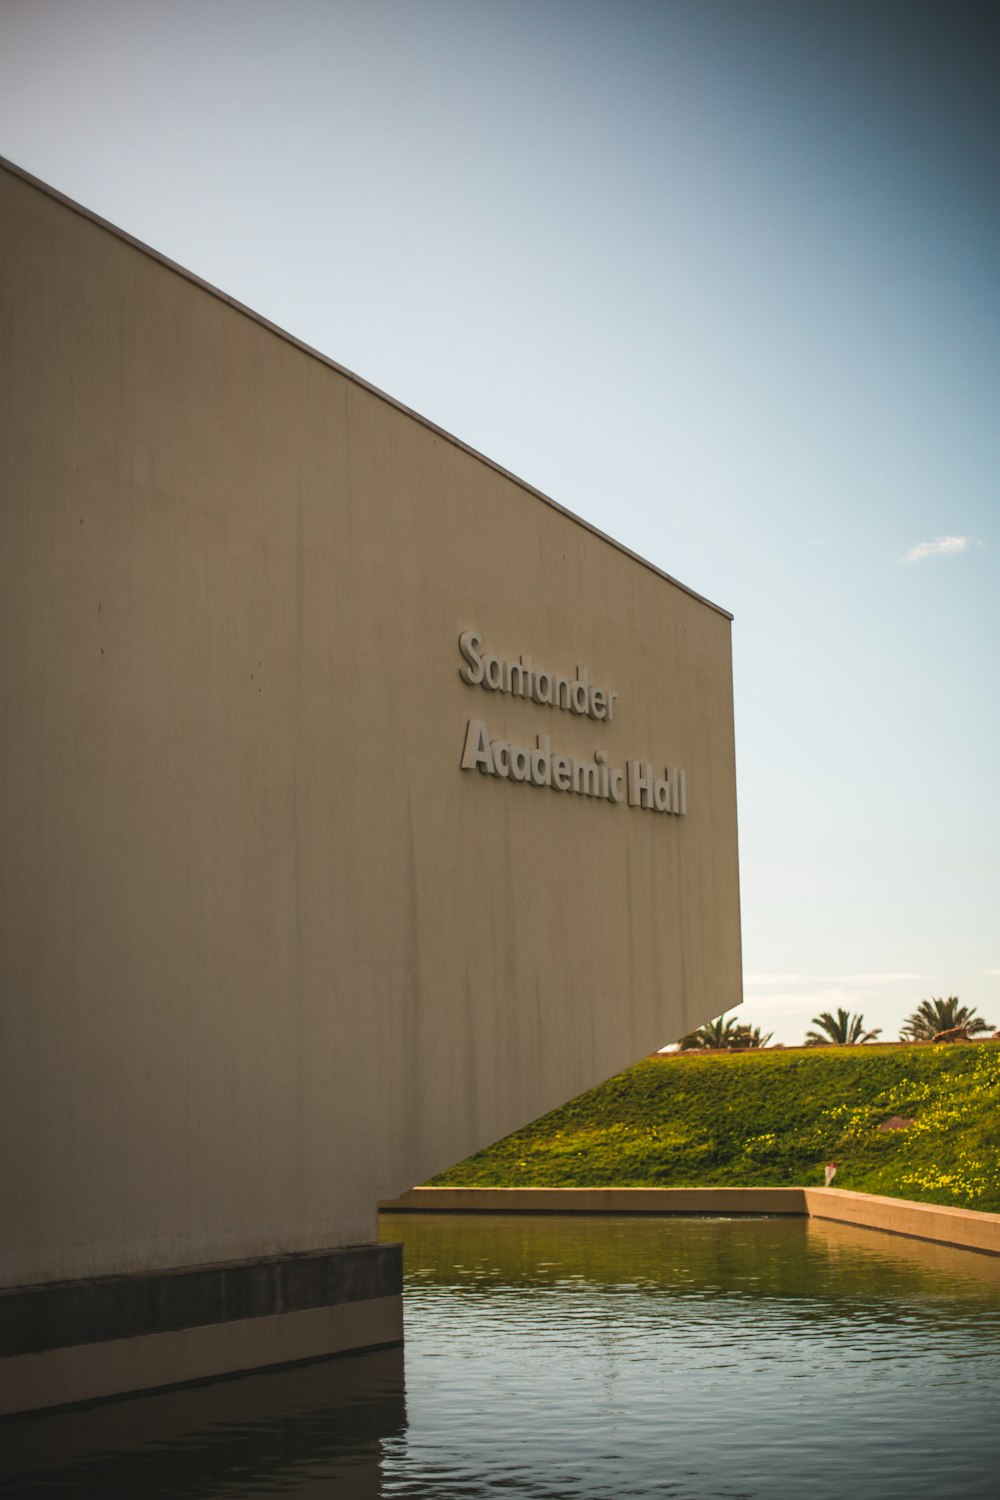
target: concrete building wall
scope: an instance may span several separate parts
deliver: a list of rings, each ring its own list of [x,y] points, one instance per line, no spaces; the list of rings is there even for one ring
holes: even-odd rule
[[[729,618],[413,415],[21,175],[0,170],[0,455],[0,704],[0,970],[4,1033],[0,1095],[4,1220],[0,1285],[145,1271],[374,1240],[376,1204],[538,1115],[739,1000],[740,962]],[[519,743],[549,733],[556,751],[686,768],[688,813],[676,817],[461,770],[468,721]],[[457,638],[471,628],[488,649],[573,674],[578,663],[619,695],[609,724],[465,684]]]

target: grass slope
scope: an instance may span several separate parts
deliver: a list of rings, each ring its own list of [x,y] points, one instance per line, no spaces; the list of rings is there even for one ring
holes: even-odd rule
[[[1000,1212],[1000,1043],[965,1045],[861,1046],[676,1056],[642,1061],[604,1084],[432,1179],[436,1186],[802,1185],[822,1183],[824,1162],[837,1161],[836,1187]],[[876,1127],[892,1115],[915,1119],[908,1129],[883,1132]]]

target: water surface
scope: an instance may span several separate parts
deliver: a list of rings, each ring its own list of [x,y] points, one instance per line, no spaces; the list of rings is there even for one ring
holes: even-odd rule
[[[1000,1410],[1000,1259],[807,1219],[482,1218],[387,1216],[383,1231],[405,1239],[408,1271],[407,1431],[384,1443],[383,1494],[399,1496],[478,1496],[506,1493],[556,1500],[624,1496],[731,1497],[995,1497],[999,1492],[997,1415]]]
[[[1000,1490],[1000,1259],[813,1220],[426,1215],[384,1215],[383,1238],[404,1240],[407,1272],[405,1378],[403,1352],[390,1350],[9,1423],[0,1428],[1,1493],[26,1497],[89,1494],[178,1497],[266,1496],[456,1500],[519,1495],[529,1500],[605,1500],[665,1496],[680,1500],[903,1497],[995,1497]]]

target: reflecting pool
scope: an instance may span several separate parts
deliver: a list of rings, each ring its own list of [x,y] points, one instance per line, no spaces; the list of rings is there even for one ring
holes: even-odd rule
[[[4,1495],[238,1496],[417,1497],[428,1500],[506,1495],[541,1500],[617,1500],[621,1497],[832,1497],[991,1497],[1000,1493],[1000,1259],[814,1220],[420,1215],[384,1215],[383,1238],[404,1240],[407,1267],[405,1377],[402,1351],[390,1350],[11,1423],[0,1428]]]

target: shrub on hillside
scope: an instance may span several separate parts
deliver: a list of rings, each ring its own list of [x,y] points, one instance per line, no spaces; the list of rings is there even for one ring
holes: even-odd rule
[[[822,1183],[824,1162],[838,1162],[837,1186],[901,1197],[1000,1211],[1000,1047],[983,1042],[974,1046],[847,1047],[678,1055],[643,1062],[432,1180],[437,1184],[478,1186],[787,1185]],[[878,1128],[894,1115],[914,1124],[884,1132]]]

